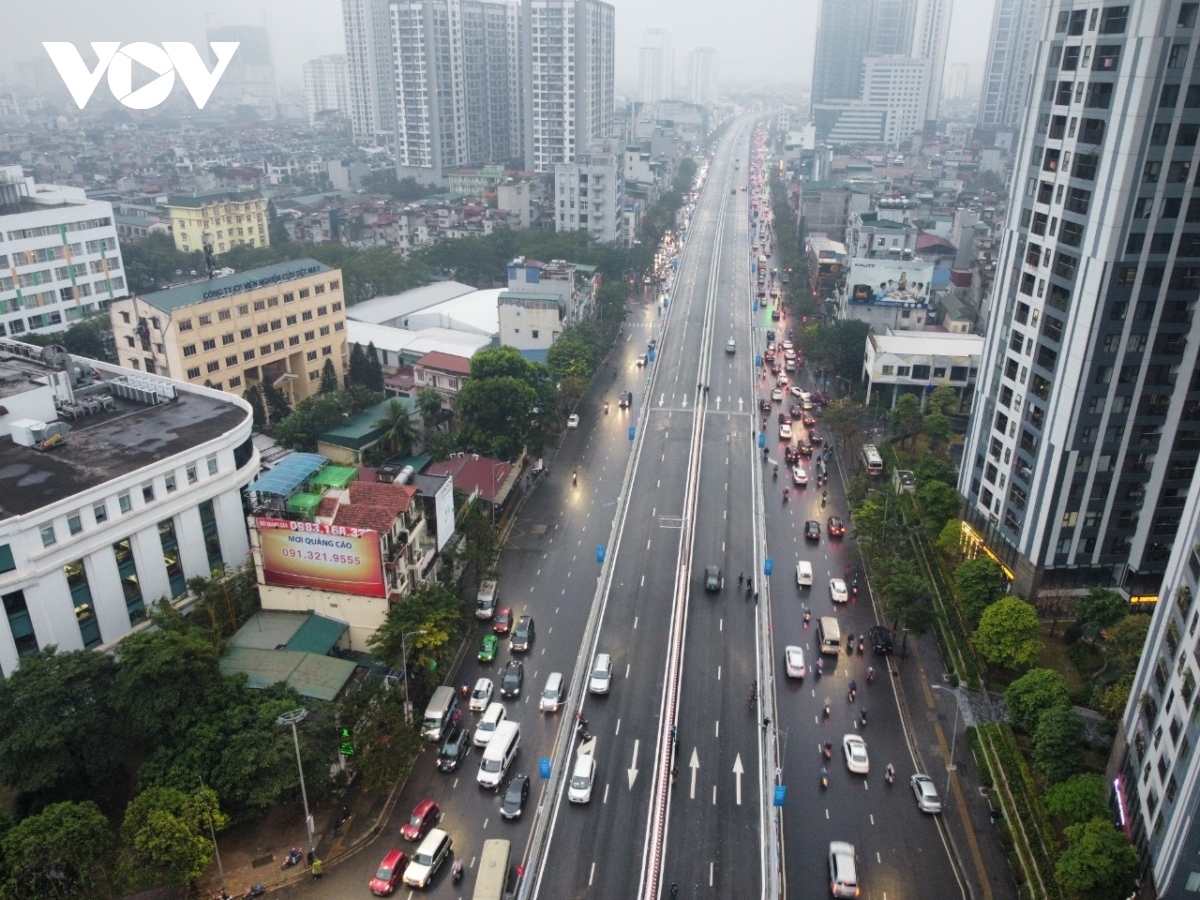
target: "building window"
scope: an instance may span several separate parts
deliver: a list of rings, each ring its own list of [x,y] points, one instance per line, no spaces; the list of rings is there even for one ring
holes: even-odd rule
[[[328,283],[331,290],[338,290],[340,287],[340,280],[332,280]]]
[[[176,476],[173,474],[169,474],[165,476],[165,488],[167,493],[172,493],[176,491],[177,485]]]
[[[289,326],[293,326],[297,324],[297,316],[293,315],[286,316],[286,324]]]
[[[250,349],[243,352],[243,361],[249,361],[254,359],[256,355],[256,351],[254,349]]]
[[[207,471],[210,476],[216,475],[218,470],[218,465],[216,456],[211,456],[206,458]]]
[[[75,514],[67,518],[69,535],[78,535],[83,529],[81,517],[79,514]]]
[[[52,546],[56,543],[56,537],[53,525],[52,523],[47,525],[41,526],[40,530],[41,540],[44,548]]]
[[[266,304],[265,300],[257,300],[259,301],[254,301],[253,306],[254,311],[262,311],[266,308]]]
[[[153,503],[155,496],[154,488],[152,483],[143,485],[142,491],[143,497],[143,501],[147,504]]]
[[[288,342],[288,346],[298,346],[300,343],[300,337],[295,335],[289,337]]]
[[[227,309],[218,311],[218,321],[227,321],[231,319],[232,315],[230,310]]]
[[[214,576],[220,574],[224,567],[223,558],[220,545],[217,521],[215,515],[214,505],[212,499],[200,503],[198,509],[200,516],[209,566]]]
[[[0,573],[4,573],[12,571],[16,568],[14,558],[9,544],[0,545]]]
[[[299,295],[300,299],[304,299],[310,296],[310,288],[303,288],[299,290]]]
[[[180,597],[186,589],[186,584],[181,562],[178,546],[178,540],[175,525],[173,519],[167,519],[158,524],[159,535],[162,548],[163,560],[168,576],[172,597]]]
[[[229,385],[231,389],[239,387],[241,384],[241,376],[232,376],[229,380]]]
[[[306,310],[302,312],[302,320],[306,321],[310,321],[313,317],[313,312],[310,310]]]
[[[323,294],[326,289],[324,284],[317,283],[319,284],[314,285],[314,290],[315,294]]]
[[[23,591],[19,590],[2,597],[11,632],[19,657],[26,657],[36,654],[39,649]]]
[[[320,336],[328,336],[330,333],[330,326],[322,326],[319,330]]]
[[[193,325],[191,319],[182,319],[178,324],[178,331],[183,332],[192,330]]]
[[[187,369],[186,374],[188,379],[194,379],[200,377],[201,371],[199,367],[194,367]]]
[[[283,295],[283,301],[285,304],[290,303],[294,301],[295,297],[293,292],[285,292]]]
[[[101,524],[107,520],[107,508],[105,503],[101,502],[102,503],[95,504],[93,508],[94,519],[97,524]]]
[[[183,347],[183,355],[186,357],[194,356],[197,351],[195,345],[187,345]]]
[[[92,597],[83,560],[78,559],[63,566],[63,572],[67,582],[84,646],[90,648],[97,646],[102,642],[98,620],[95,613]]]

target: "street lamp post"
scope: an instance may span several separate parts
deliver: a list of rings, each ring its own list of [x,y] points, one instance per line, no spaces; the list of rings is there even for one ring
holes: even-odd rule
[[[301,787],[306,829],[310,851],[315,850],[313,822],[309,811],[296,725],[307,717],[308,713],[307,708],[300,708],[281,715],[276,720],[277,724],[291,727],[293,736]]]
[[[402,652],[403,678],[405,693],[405,699],[404,703],[406,724],[411,724],[411,713],[408,688],[409,672],[407,668],[406,641],[408,637],[427,633],[426,629],[412,631],[402,635]]]
[[[952,743],[949,758],[947,762],[947,782],[945,790],[947,796],[949,796],[951,778],[954,771],[956,771],[957,767],[954,761],[957,733],[957,727],[961,712],[957,694],[950,689],[940,685],[931,685],[932,688],[945,691],[950,693],[955,703],[955,714],[952,733]]]
[[[206,811],[208,811],[208,817],[215,856],[220,876],[222,889],[222,895],[225,896],[227,886],[217,843],[215,832],[215,827],[211,812],[207,810],[206,804]],[[201,798],[205,796],[205,787],[202,778],[198,776],[200,787]]]

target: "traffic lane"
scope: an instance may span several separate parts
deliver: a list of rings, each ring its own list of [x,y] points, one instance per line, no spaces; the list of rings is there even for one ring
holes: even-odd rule
[[[652,411],[645,416],[648,432],[628,499],[628,508],[596,651],[613,655],[613,681],[608,696],[586,695],[582,711],[596,740],[596,773],[592,799],[582,813],[563,797],[555,799],[559,810],[548,852],[543,883],[554,886],[554,896],[575,896],[586,890],[603,897],[622,898],[635,895],[641,868],[634,866],[613,867],[608,861],[641,859],[659,732],[663,679],[663,653],[669,637],[671,605],[679,556],[685,473],[676,461],[687,456],[692,414]]]
[[[756,606],[739,588],[735,572],[753,573],[754,561],[750,498],[752,457],[745,440],[750,424],[749,417],[708,413],[693,544],[693,564],[677,720],[678,744],[673,762],[679,775],[672,789],[668,837],[663,864],[664,882],[679,882],[686,897],[696,890],[713,891],[717,896],[758,895],[758,867],[734,867],[730,861],[758,857],[761,785],[757,706],[748,706],[749,685],[757,679],[755,646]],[[722,590],[705,591],[705,567],[719,564],[726,579]]]

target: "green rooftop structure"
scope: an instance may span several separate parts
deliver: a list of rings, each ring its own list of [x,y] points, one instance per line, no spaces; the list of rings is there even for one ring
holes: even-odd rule
[[[333,271],[330,267],[311,258],[302,258],[253,269],[242,273],[194,282],[141,296],[141,300],[164,312],[171,312],[180,308],[207,302],[223,297],[282,283],[322,272]]]
[[[322,499],[322,495],[317,493],[298,493],[288,498],[286,507],[289,514],[301,516],[311,520],[315,515],[317,509]]]
[[[352,467],[338,466],[330,466],[324,467],[313,479],[311,484],[315,487],[322,487],[343,489],[358,477],[358,470]]]
[[[337,427],[323,433],[318,438],[318,452],[335,462],[347,465],[361,465],[362,453],[380,439],[386,429],[375,424],[388,415],[388,407],[393,402],[400,402],[411,416],[414,402],[404,403],[405,398],[393,398],[366,409]]]

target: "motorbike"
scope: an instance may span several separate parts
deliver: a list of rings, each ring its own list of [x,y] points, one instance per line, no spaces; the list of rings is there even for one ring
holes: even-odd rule
[[[606,416],[609,412],[609,403],[606,401],[604,408],[604,412]]]
[[[777,479],[778,477],[778,465],[777,462],[774,466],[773,473],[773,479]]]
[[[852,704],[856,700],[857,690],[856,686],[852,685],[849,689],[848,694],[848,702]]]
[[[823,674],[823,659],[818,659],[815,670],[818,677]]]
[[[471,690],[471,686],[469,680],[464,680],[460,688],[461,695],[465,698],[469,697]]]
[[[827,788],[829,781],[829,775],[827,767],[822,767],[821,772],[821,782],[823,788]]]
[[[831,704],[829,698],[826,698],[823,709],[823,714],[825,719],[828,719],[831,713]]]
[[[867,723],[867,712],[864,706],[860,712],[859,723],[860,721],[860,727],[865,727]]]
[[[789,499],[790,494],[789,489],[785,488],[783,492],[783,501],[786,503]]]
[[[895,777],[895,770],[893,765],[889,763],[885,769],[885,780],[890,785],[894,783]]]
[[[245,892],[241,896],[241,900],[251,900],[255,898],[263,896],[265,893],[265,883],[260,883],[247,888]]]
[[[809,626],[811,618],[811,612],[807,609],[804,614],[804,618],[803,620],[806,629]]]
[[[832,755],[832,744],[827,741],[823,747],[823,752],[826,759],[831,759]]]
[[[849,633],[847,640],[847,654],[852,654],[854,647],[854,633]]]
[[[858,641],[858,655],[863,655],[865,648],[865,642],[863,636],[860,635]]]
[[[857,580],[853,580],[851,587],[851,593],[855,596],[857,596],[858,590],[858,584]]]
[[[872,684],[875,678],[875,672],[873,667],[869,667],[867,671],[867,680],[868,684]]]
[[[573,485],[577,485],[577,472],[573,472],[572,475]]]
[[[293,846],[281,866],[281,870],[286,870],[298,864],[304,856],[298,847]]]
[[[456,860],[452,868],[452,881],[455,885],[462,879],[464,872],[463,864],[461,860]]]

